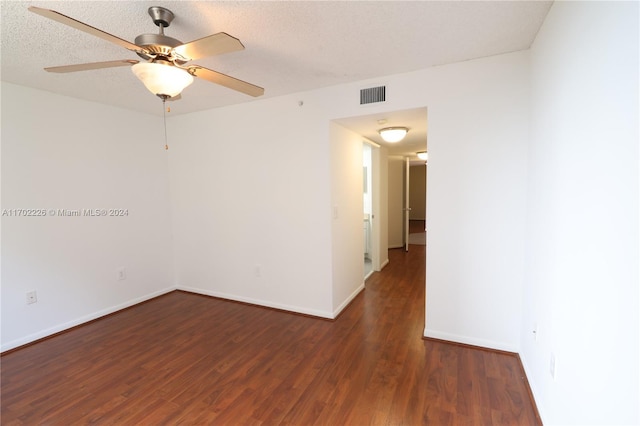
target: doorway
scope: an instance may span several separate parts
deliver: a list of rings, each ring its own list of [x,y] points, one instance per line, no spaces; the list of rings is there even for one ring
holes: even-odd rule
[[[370,234],[371,252],[366,248],[362,250],[371,257],[373,271],[379,271],[389,263],[388,249],[404,247],[406,240],[403,236],[405,230],[403,212],[405,198],[403,181],[404,167],[408,158],[411,165],[418,160],[417,153],[426,150],[427,118],[427,109],[424,107],[405,110],[371,113],[366,115],[347,117],[331,121],[360,136],[363,143],[363,162],[357,165],[362,176],[363,188],[362,194],[353,194],[363,201],[363,214],[367,214],[365,195],[367,191],[372,192],[374,206],[369,217],[371,223]],[[402,141],[394,144],[383,141],[378,132],[383,127],[405,126],[410,129]],[[376,144],[372,149],[372,176],[365,178],[365,144]],[[362,232],[363,246],[368,247],[365,234],[366,215],[350,225]],[[358,263],[362,264],[364,255],[359,252]],[[378,261],[374,258],[378,248]],[[368,269],[363,272],[365,276],[369,274]]]
[[[408,218],[408,230],[407,241],[408,245],[426,245],[426,203],[427,163],[425,159],[422,161],[414,161],[409,165],[408,188],[409,205]]]

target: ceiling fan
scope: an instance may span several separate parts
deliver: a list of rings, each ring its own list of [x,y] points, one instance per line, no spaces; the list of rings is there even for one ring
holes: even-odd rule
[[[95,36],[134,52],[144,60],[144,62],[129,59],[61,66],[45,68],[48,72],[64,73],[125,66],[132,66],[132,71],[145,85],[150,91],[164,100],[179,98],[181,91],[193,82],[193,76],[256,97],[264,94],[263,88],[207,68],[198,65],[186,63],[192,60],[244,49],[243,45],[238,39],[223,32],[218,33],[186,43],[165,35],[163,30],[168,27],[174,18],[174,14],[166,8],[155,6],[149,8],[148,13],[159,30],[159,34],[143,34],[136,37],[134,44],[55,11],[32,6],[27,9],[32,12]]]

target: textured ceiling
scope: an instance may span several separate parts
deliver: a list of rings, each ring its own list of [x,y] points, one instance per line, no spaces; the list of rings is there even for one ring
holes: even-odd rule
[[[551,2],[535,1],[443,1],[337,1],[333,2],[251,1],[41,1],[25,2],[4,0],[0,2],[1,28],[1,77],[3,81],[152,114],[162,114],[158,99],[148,92],[127,67],[63,74],[46,73],[43,67],[123,59],[139,59],[134,53],[100,39],[26,11],[29,5],[52,9],[131,42],[140,34],[158,32],[147,13],[148,6],[159,5],[173,10],[176,17],[165,34],[186,42],[219,32],[226,32],[240,39],[245,46],[245,50],[197,60],[197,64],[222,72],[265,88],[265,98],[477,58],[526,49],[530,46],[550,7]],[[252,97],[197,79],[172,107],[174,115],[252,101]]]

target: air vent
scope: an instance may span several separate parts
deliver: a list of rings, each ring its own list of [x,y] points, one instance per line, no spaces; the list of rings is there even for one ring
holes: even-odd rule
[[[386,86],[378,86],[380,87],[375,87],[363,89],[360,90],[360,105],[362,105],[380,102],[385,102],[386,99],[385,94],[386,90]]]

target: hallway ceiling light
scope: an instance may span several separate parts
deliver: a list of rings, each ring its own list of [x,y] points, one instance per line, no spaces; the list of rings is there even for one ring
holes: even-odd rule
[[[390,127],[379,130],[379,133],[383,140],[390,143],[400,142],[406,135],[409,129],[405,127]]]
[[[418,152],[417,155],[419,159],[424,160],[428,160],[428,155],[427,151],[422,151],[424,152]]]

